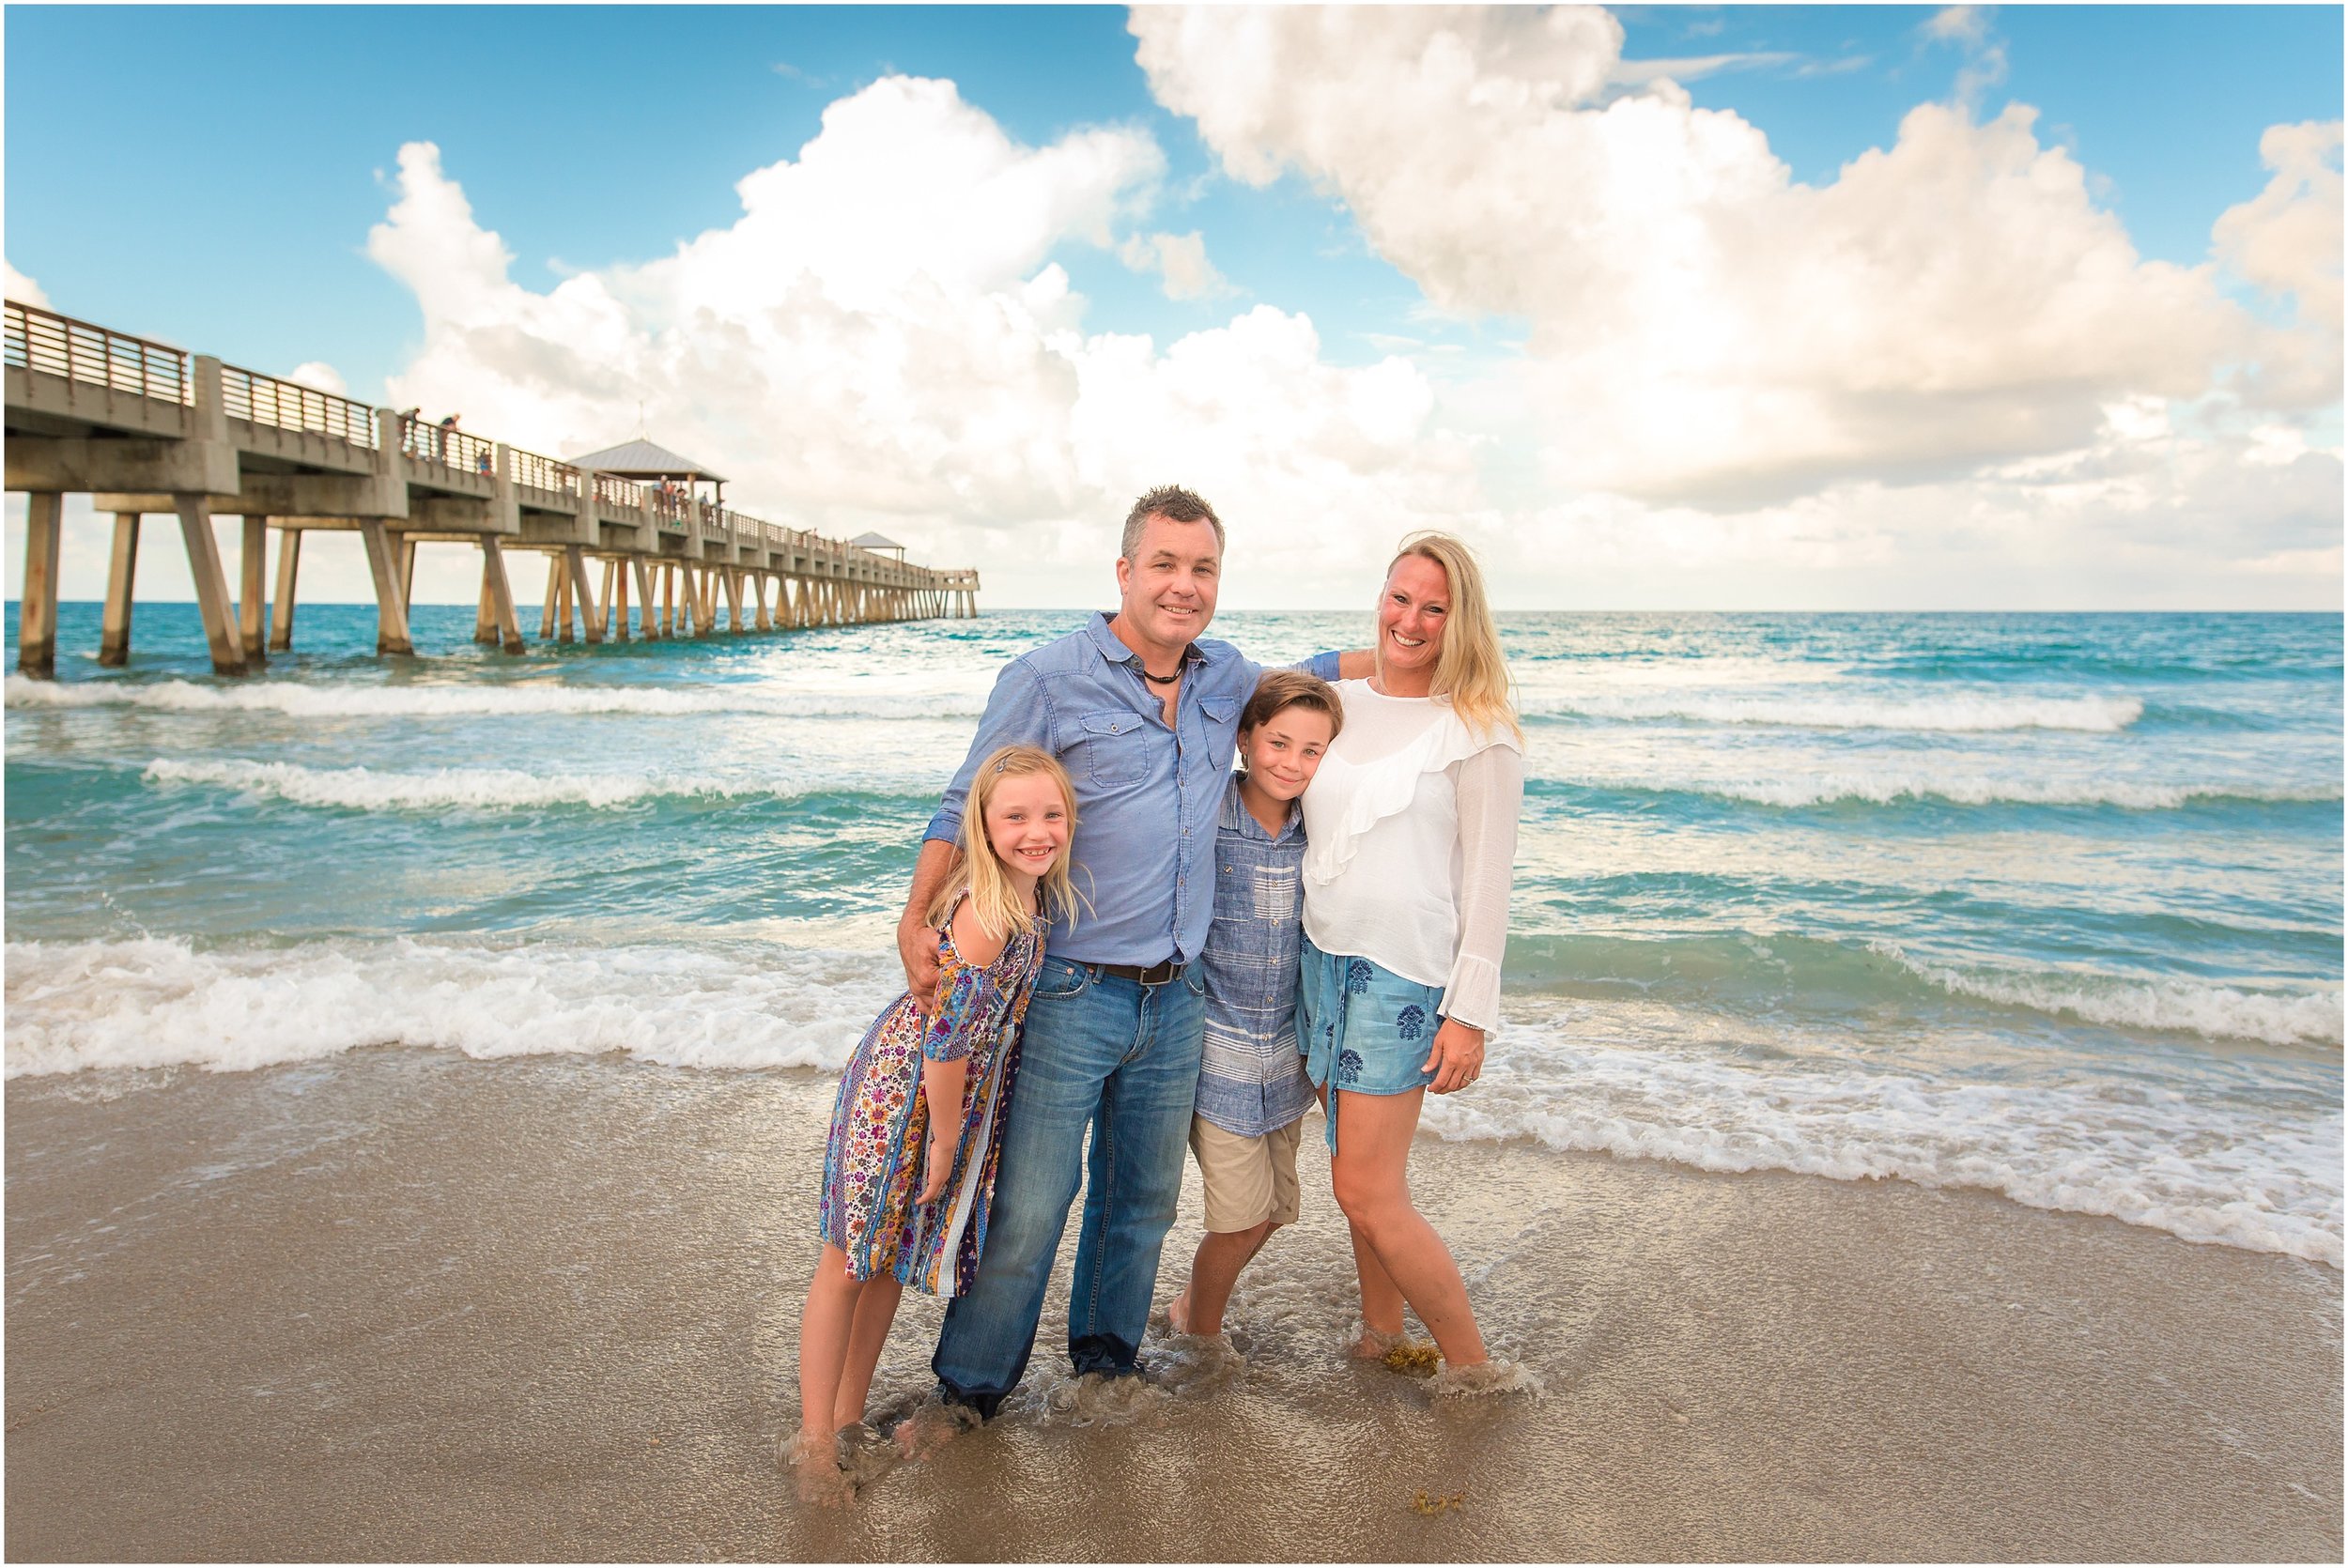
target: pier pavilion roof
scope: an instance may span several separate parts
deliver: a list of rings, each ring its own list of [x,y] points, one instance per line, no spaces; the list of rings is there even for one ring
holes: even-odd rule
[[[895,551],[902,560],[905,546],[876,531],[869,531],[850,541],[851,546],[872,551]]]
[[[703,480],[722,484],[725,477],[709,470],[693,460],[642,438],[566,460],[573,467],[593,469],[625,479],[668,479]]]

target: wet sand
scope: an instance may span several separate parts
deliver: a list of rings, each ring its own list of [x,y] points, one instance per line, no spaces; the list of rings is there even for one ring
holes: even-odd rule
[[[1539,1398],[1431,1400],[1425,1381],[1341,1360],[1351,1271],[1314,1122],[1305,1142],[1306,1212],[1241,1283],[1230,1347],[1152,1342],[1153,1388],[1080,1391],[1063,1374],[1064,1290],[1055,1288],[1029,1382],[998,1422],[924,1464],[885,1469],[842,1514],[802,1507],[777,1458],[797,1418],[793,1360],[829,1084],[811,1074],[687,1073],[605,1059],[472,1060],[387,1049],[256,1073],[17,1080],[7,1085],[6,1552],[10,1559],[1161,1560],[1993,1559],[2338,1560],[2342,1553],[2340,1275],[2327,1268],[1961,1193],[1782,1176],[1722,1176],[1532,1146],[1422,1143],[1413,1163],[1421,1202],[1459,1253],[1491,1340],[1546,1384]],[[939,1307],[909,1295],[874,1400],[902,1408],[921,1392]],[[1195,1172],[1158,1292],[1178,1286],[1197,1232]],[[1421,1514],[1420,1493],[1460,1503]]]

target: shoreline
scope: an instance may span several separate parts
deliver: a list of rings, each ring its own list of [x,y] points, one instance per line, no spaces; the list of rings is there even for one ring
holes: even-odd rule
[[[1603,1151],[1721,1173],[1764,1169],[1987,1191],[2048,1210],[2121,1218],[2192,1240],[2340,1264],[2339,1051],[2108,1031],[2037,1017],[2008,1034],[1963,1014],[1922,1017],[1908,996],[1884,1004],[1911,1016],[1898,1023],[1768,1012],[1751,999],[1583,995],[1538,988],[1538,976],[1508,1000],[1475,1093],[1429,1102],[1426,1130],[1490,1143],[1528,1136],[1552,1151]],[[8,942],[9,1068],[23,1078],[85,1070],[247,1069],[310,1061],[394,1039],[491,1061],[564,1051],[689,1068],[832,1070],[902,983],[892,952],[895,910],[768,919],[715,932],[631,914],[625,932],[600,909],[571,926],[307,939],[29,938]],[[1701,941],[1637,958],[1649,973],[1716,969],[1723,943]],[[1622,954],[1581,953],[1583,968],[1624,974]],[[1782,962],[1809,944],[1780,937],[1758,962]],[[2263,1081],[2254,1097],[2236,1092],[2246,1067]]]
[[[2125,1223],[2031,1208],[1984,1191],[1760,1172],[1734,1175],[1514,1144],[1419,1142],[1412,1170],[1423,1209],[1455,1248],[1493,1347],[1544,1381],[1539,1398],[1432,1401],[1419,1381],[1341,1359],[1352,1272],[1318,1135],[1304,1139],[1305,1214],[1241,1281],[1228,1347],[1151,1339],[1152,1388],[1079,1391],[1065,1376],[1063,1263],[1027,1380],[1001,1420],[920,1466],[884,1467],[843,1515],[802,1508],[778,1458],[797,1420],[794,1359],[831,1079],[812,1072],[693,1073],[603,1056],[477,1061],[449,1053],[376,1048],[247,1073],[78,1074],[8,1083],[8,1554],[16,1560],[284,1558],[1115,1560],[1806,1558],[2337,1559],[2340,1552],[2340,1273],[2320,1264],[2184,1241]],[[876,1407],[918,1398],[940,1307],[908,1295],[874,1388]],[[1178,1288],[1198,1232],[1195,1169],[1160,1271],[1160,1302]],[[1429,1515],[1415,1494],[1463,1499]]]

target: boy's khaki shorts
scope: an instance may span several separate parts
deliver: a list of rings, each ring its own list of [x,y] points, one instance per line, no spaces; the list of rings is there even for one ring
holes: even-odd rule
[[[1205,1192],[1205,1229],[1215,1234],[1244,1231],[1268,1220],[1283,1224],[1293,1223],[1299,1216],[1298,1151],[1303,1117],[1260,1137],[1236,1135],[1194,1114],[1190,1143],[1201,1172]]]

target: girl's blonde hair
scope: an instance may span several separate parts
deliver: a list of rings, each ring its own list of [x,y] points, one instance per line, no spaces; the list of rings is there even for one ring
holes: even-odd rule
[[[1450,699],[1455,711],[1475,730],[1490,732],[1505,729],[1522,742],[1522,732],[1516,716],[1512,684],[1480,569],[1467,544],[1455,536],[1438,531],[1427,531],[1406,536],[1387,570],[1408,556],[1418,556],[1435,564],[1445,576],[1451,600],[1430,692]],[[1384,639],[1374,638],[1374,655],[1382,676],[1384,665]]]
[[[1077,818],[1074,793],[1068,775],[1054,756],[1032,746],[1013,745],[996,750],[981,761],[971,783],[952,856],[924,919],[933,927],[942,926],[959,895],[967,890],[973,914],[989,935],[1006,940],[1027,926],[1028,915],[989,838],[984,823],[986,810],[1006,779],[1038,776],[1049,776],[1061,794],[1072,842]],[[1076,897],[1068,874],[1069,855],[1065,850],[1038,884],[1038,901],[1044,915],[1075,919]]]

